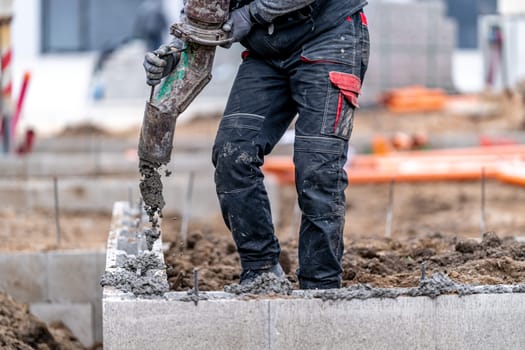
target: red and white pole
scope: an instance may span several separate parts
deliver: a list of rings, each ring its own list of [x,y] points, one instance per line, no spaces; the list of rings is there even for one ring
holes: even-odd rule
[[[13,114],[12,89],[12,73],[11,68],[12,58],[11,35],[11,24],[13,16],[13,0],[0,0],[0,56],[1,60],[0,71],[0,116],[2,121],[3,147],[4,154],[10,153],[11,143],[10,130],[11,132],[10,121]]]

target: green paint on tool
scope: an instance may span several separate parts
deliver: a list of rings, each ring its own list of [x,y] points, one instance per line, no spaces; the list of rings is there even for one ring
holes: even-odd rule
[[[160,88],[157,94],[157,99],[162,99],[171,92],[173,88],[174,84],[173,84],[175,80],[179,81],[183,80],[187,69],[189,65],[189,61],[188,54],[185,50],[181,54],[180,61],[178,65],[176,70],[165,79]]]
[[[174,84],[172,84],[175,79],[174,74],[171,74],[165,79],[160,88],[157,94],[157,99],[161,99],[163,98],[171,92],[173,85]]]
[[[181,80],[184,78],[187,67],[188,69],[189,63],[188,55],[187,51],[185,51],[181,53],[180,63],[180,69],[178,69],[177,74],[177,80]]]

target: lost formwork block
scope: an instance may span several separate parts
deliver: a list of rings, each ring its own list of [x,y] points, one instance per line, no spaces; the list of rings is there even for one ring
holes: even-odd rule
[[[103,271],[99,270],[98,255],[105,255],[104,252],[63,251],[49,252],[49,270],[48,274],[49,282],[49,300],[53,302],[94,302],[101,297],[101,290],[98,283],[100,275]]]
[[[268,300],[223,300],[199,302],[197,306],[192,302],[186,302],[171,300],[152,300],[136,299],[124,300],[118,297],[110,297],[103,300],[104,348],[110,350],[131,350],[154,349],[158,350],[185,349],[214,349],[218,350],[241,349],[269,349],[268,326]]]
[[[435,349],[474,349],[478,350],[507,349],[522,349],[525,342],[525,335],[521,330],[525,322],[525,294],[488,294],[459,297],[455,295],[441,296],[435,299],[424,297],[400,297],[396,299],[381,299],[325,301],[309,298],[299,291],[292,298],[250,299],[236,298],[225,293],[209,292],[210,300],[199,301],[198,305],[180,299],[186,293],[169,293],[165,299],[150,300],[106,295],[103,305],[104,313],[104,344],[107,349],[250,349],[372,349],[376,350]]]
[[[402,297],[395,299],[382,299],[325,301],[312,299],[270,300],[270,319],[271,349],[291,349],[299,347],[303,349],[372,349],[376,350],[419,349],[522,349],[525,342],[525,334],[519,330],[525,323],[525,294],[485,294],[460,297],[453,295],[443,296],[433,299],[426,297]]]
[[[0,255],[0,290],[12,296],[19,301],[27,303],[48,300],[47,267],[47,258],[46,254],[40,253],[4,253]]]
[[[102,342],[103,338],[102,329],[103,331],[102,318],[102,299],[103,298],[99,297],[93,305],[94,325],[93,324],[95,342]],[[106,261],[106,253],[102,254],[97,254],[97,269],[98,273],[97,280],[97,296],[102,296],[103,291],[102,288],[98,282],[100,277],[103,273],[105,269]]]
[[[74,313],[78,311],[78,324],[82,324],[82,327],[70,327],[74,334],[87,345],[102,341],[102,321],[101,300],[102,290],[99,284],[99,279],[105,267],[105,251],[70,252],[66,251],[55,251],[46,253],[5,253],[0,255],[0,291],[6,292],[18,301],[31,304],[45,321],[62,320],[69,326],[67,319],[62,319],[60,315],[65,315],[72,320],[74,317]],[[52,319],[46,318],[47,314],[56,316]],[[69,307],[73,308],[71,314],[66,311]],[[51,300],[58,303],[47,303]]]
[[[30,312],[46,323],[50,323],[56,321],[61,321],[66,325],[84,346],[89,347],[95,344],[93,325],[93,306],[89,303],[78,303],[74,304],[64,303],[36,303],[30,305]]]

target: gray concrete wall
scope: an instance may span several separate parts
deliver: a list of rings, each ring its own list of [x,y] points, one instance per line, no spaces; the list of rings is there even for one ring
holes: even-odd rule
[[[488,294],[461,297],[450,295],[431,299],[427,297],[401,297],[397,299],[376,299],[327,302],[317,299],[293,298],[251,299],[224,299],[204,301],[195,304],[174,299],[160,300],[128,300],[116,297],[103,300],[105,349],[189,349],[330,349],[396,350],[417,349],[488,349],[523,349],[525,334],[521,330],[525,323],[525,294]]]
[[[77,337],[86,347],[102,341],[102,309],[101,302],[102,290],[98,283],[105,266],[105,251],[91,251],[75,250],[73,251],[54,251],[38,253],[0,253],[0,290],[9,294],[19,301],[29,304],[31,312],[46,322],[61,321],[72,330]]]
[[[133,202],[138,203],[139,193],[138,187],[139,179],[122,178],[68,177],[59,179],[58,185],[60,209],[64,212],[93,211],[98,212],[111,212],[113,203],[117,201],[127,200],[131,189]],[[20,208],[54,210],[53,191],[53,182],[51,178],[33,179],[28,181],[18,180],[0,180],[0,190],[2,197],[8,200],[9,205]],[[194,182],[194,188],[192,204],[192,217],[206,219],[219,213],[219,208],[212,176],[196,176]],[[164,213],[168,215],[183,213],[184,208],[189,175],[184,175],[173,176],[163,179],[166,205]]]
[[[132,194],[132,201],[138,204],[139,192],[139,178],[137,173],[137,178],[125,178],[83,177],[60,177],[58,183],[59,204],[61,211],[66,212],[92,211],[99,212],[111,212],[114,202],[128,200],[130,189]],[[16,208],[54,210],[53,178],[43,178],[31,178],[27,180],[0,179],[0,191],[5,204]],[[207,172],[195,172],[193,194],[190,206],[190,213],[192,219],[207,220],[220,215],[220,209],[216,194],[215,186],[211,169]],[[179,215],[185,211],[187,192],[189,181],[189,173],[178,173],[167,178],[163,177],[163,192],[166,204],[163,213],[167,215]],[[277,180],[271,176],[266,176],[265,183],[272,207],[272,213],[275,224],[279,223],[280,201]]]

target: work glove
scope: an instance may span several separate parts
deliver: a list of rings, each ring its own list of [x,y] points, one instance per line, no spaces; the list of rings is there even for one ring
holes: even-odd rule
[[[223,31],[230,33],[230,39],[234,42],[239,42],[247,36],[251,29],[254,23],[250,14],[249,5],[246,5],[242,7],[233,11],[230,15],[229,19],[224,23],[222,27]]]
[[[180,58],[180,52],[187,48],[187,44],[183,41],[176,38],[171,43],[162,45],[157,49],[155,51],[146,53],[143,65],[146,72],[147,84],[151,86],[154,86],[160,83],[161,79],[165,77],[171,73],[177,64]],[[173,49],[177,52],[172,53]]]

